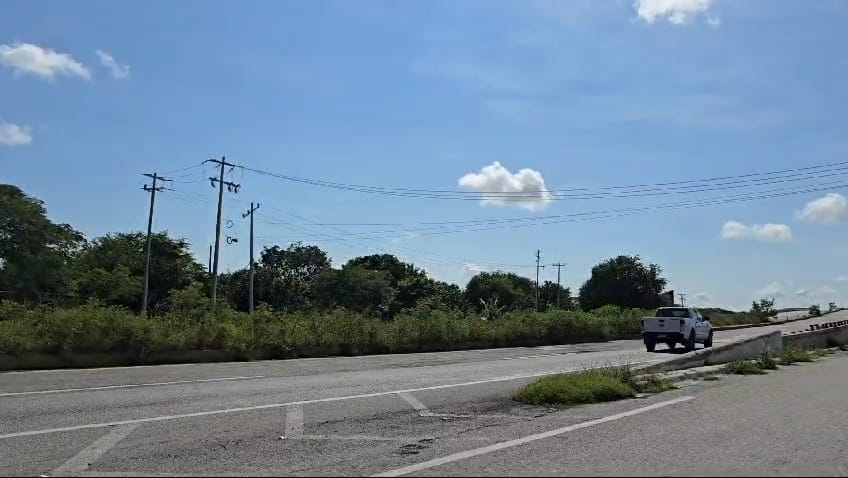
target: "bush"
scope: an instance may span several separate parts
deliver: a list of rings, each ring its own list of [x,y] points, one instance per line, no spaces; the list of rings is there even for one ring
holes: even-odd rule
[[[133,312],[119,307],[105,307],[95,302],[72,308],[26,307],[10,302],[0,302],[0,354],[90,352],[123,352],[141,355],[157,352],[214,349],[238,352],[263,351],[281,357],[434,351],[463,348],[534,345],[602,341],[639,332],[639,318],[649,311],[605,307],[592,312],[553,310],[541,313],[533,311],[512,311],[495,321],[481,320],[476,314],[466,315],[461,311],[429,302],[403,311],[391,322],[342,308],[323,311],[274,312],[266,305],[260,305],[252,315],[234,310],[225,305],[212,308],[198,283],[170,293],[167,309],[150,318],[144,318]]]
[[[760,375],[766,373],[759,365],[756,361],[742,360],[737,360],[725,366],[724,372],[729,374],[746,375]]]
[[[800,362],[812,362],[812,357],[808,351],[791,345],[783,350],[779,357],[780,363],[783,365],[788,365]]]

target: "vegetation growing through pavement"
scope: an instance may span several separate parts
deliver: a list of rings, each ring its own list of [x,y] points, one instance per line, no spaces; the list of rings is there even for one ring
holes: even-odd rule
[[[631,367],[623,366],[588,370],[570,374],[560,375],[543,378],[522,388],[513,394],[513,400],[534,405],[575,405],[611,401],[635,397],[637,393],[657,393],[671,388],[669,384],[654,375],[639,376]]]
[[[779,357],[780,365],[788,365],[799,362],[810,362],[814,359],[808,351],[795,346],[791,346],[783,349]]]

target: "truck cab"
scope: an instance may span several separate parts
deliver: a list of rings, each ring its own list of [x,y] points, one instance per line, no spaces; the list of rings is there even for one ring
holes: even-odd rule
[[[705,348],[712,346],[713,338],[712,327],[707,317],[703,316],[694,308],[679,306],[681,307],[662,307],[657,309],[653,317],[644,317],[641,322],[642,337],[647,351],[653,352],[657,343],[665,343],[669,349],[674,349],[678,343],[683,344],[687,351],[694,350],[696,343],[703,343]]]

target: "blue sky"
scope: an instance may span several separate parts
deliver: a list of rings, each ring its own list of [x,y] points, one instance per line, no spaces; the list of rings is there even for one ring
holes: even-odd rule
[[[775,171],[847,161],[846,94],[848,4],[838,1],[629,0],[625,1],[275,1],[231,2],[194,0],[135,2],[0,2],[0,181],[16,184],[45,201],[52,218],[72,224],[89,236],[145,228],[148,202],[141,173],[174,171],[223,155],[236,164],[287,175],[392,188],[459,190],[462,176],[480,174],[463,184],[466,191],[494,186],[550,190],[658,183]],[[535,251],[541,249],[543,264],[564,261],[563,282],[575,288],[587,278],[592,264],[621,253],[638,254],[663,266],[672,287],[700,305],[747,307],[752,299],[767,294],[786,306],[848,299],[848,210],[843,171],[782,184],[688,194],[502,204],[375,195],[316,187],[236,169],[227,177],[243,185],[238,195],[226,193],[224,219],[234,221],[228,233],[242,242],[222,246],[222,262],[229,270],[247,263],[247,223],[240,214],[251,200],[262,204],[256,223],[259,245],[302,240],[325,247],[337,264],[360,254],[389,251],[426,268],[435,277],[464,284],[475,269],[506,265],[532,277]],[[214,173],[209,165],[172,173],[174,190],[157,196],[155,227],[189,239],[203,262],[214,235],[215,193],[205,178]],[[418,223],[546,216],[701,200],[782,187],[787,191],[815,188],[821,191],[775,198],[602,219],[436,235],[408,234]],[[310,224],[388,223],[392,226],[327,226]],[[556,279],[555,268],[547,266],[541,278]]]

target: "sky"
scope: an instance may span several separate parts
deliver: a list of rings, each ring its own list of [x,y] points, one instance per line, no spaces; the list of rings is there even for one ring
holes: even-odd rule
[[[214,234],[217,193],[207,178],[218,173],[207,159],[224,157],[238,167],[226,171],[227,180],[242,185],[237,193],[224,190],[221,270],[234,270],[248,263],[248,221],[241,214],[256,201],[256,247],[302,241],[327,249],[336,266],[360,254],[392,253],[427,270],[434,277],[463,285],[478,270],[504,269],[534,278],[536,251],[541,251],[541,280],[556,280],[559,262],[562,282],[576,290],[598,262],[620,254],[635,254],[662,267],[671,289],[686,293],[687,304],[747,309],[755,298],[774,297],[779,307],[848,301],[848,211],[846,95],[848,3],[843,1],[725,0],[606,0],[250,1],[55,2],[6,0],[0,3],[0,182],[15,184],[44,202],[52,219],[72,224],[90,238],[113,232],[145,229],[149,204],[143,173],[158,173],[174,180],[156,197],[154,227],[189,240],[198,259],[205,263]],[[282,176],[330,182],[332,187],[286,180]],[[364,192],[337,183],[378,187]]]

